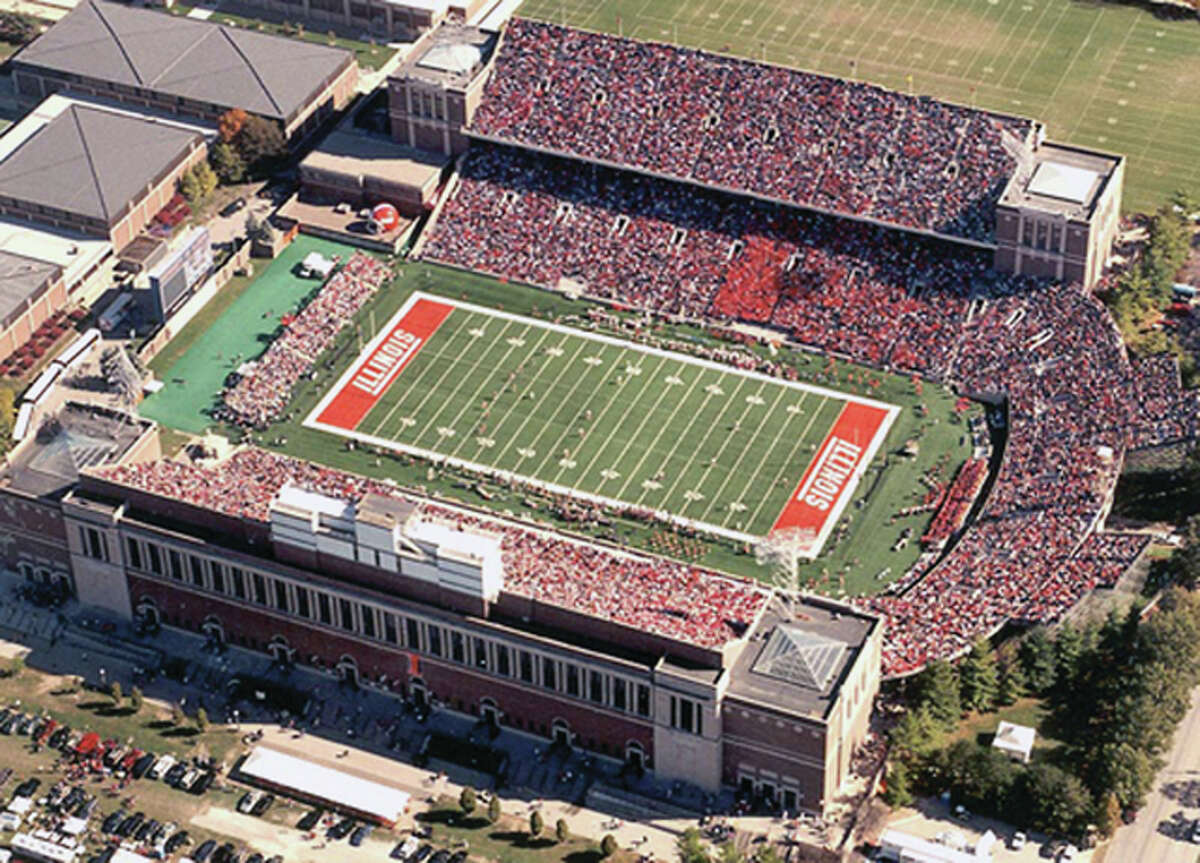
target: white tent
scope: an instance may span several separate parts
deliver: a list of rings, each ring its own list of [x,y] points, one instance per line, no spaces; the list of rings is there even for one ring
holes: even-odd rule
[[[324,279],[330,275],[335,266],[335,262],[323,256],[317,252],[310,252],[303,260],[300,265],[300,275],[304,277],[314,277]]]
[[[1019,725],[1005,721],[1001,721],[992,742],[992,746],[1023,762],[1028,763],[1036,736],[1036,730],[1030,727]]]
[[[241,774],[266,786],[307,799],[326,803],[334,807],[365,817],[371,817],[387,825],[395,825],[407,808],[411,796],[402,790],[325,765],[259,745],[244,761],[239,770]]]

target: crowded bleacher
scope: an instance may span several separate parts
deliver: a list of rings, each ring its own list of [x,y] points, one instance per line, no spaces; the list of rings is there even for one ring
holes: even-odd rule
[[[1010,152],[1028,144],[1035,130],[1031,121],[900,93],[873,86],[667,44],[644,42],[515,17],[508,26],[471,132],[486,138],[637,169],[779,201],[983,242],[993,237],[995,204],[1017,164]]]
[[[481,512],[423,499],[414,499],[421,508],[418,517],[494,534],[501,537],[505,591],[702,647],[717,647],[742,634],[767,602],[766,591],[750,582],[736,580],[706,569],[648,555],[626,553]],[[104,479],[173,501],[242,519],[266,523],[269,519],[269,505],[286,483],[330,496],[357,501],[369,493],[398,498],[399,494],[392,485],[255,448],[244,448],[209,468],[178,461],[160,460],[97,470]]]
[[[264,354],[230,386],[222,394],[222,402],[216,412],[218,418],[246,428],[263,429],[283,415],[297,382],[311,371],[316,361],[332,344],[335,338],[380,286],[392,276],[382,261],[357,252],[325,283],[315,297],[296,314],[283,316],[279,334]]]

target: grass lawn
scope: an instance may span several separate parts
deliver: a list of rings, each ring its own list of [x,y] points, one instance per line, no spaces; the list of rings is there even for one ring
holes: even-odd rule
[[[712,0],[525,0],[520,14],[640,38],[661,40],[756,58],[842,77],[853,75],[896,89],[911,89],[915,92],[990,109],[1034,117],[1047,123],[1049,138],[1120,153],[1128,157],[1124,204],[1131,211],[1153,209],[1180,185],[1200,191],[1200,101],[1193,97],[1200,88],[1200,27],[1194,19],[1164,20],[1140,5],[1078,0],[863,0],[798,3],[787,0],[748,0],[734,5]]]
[[[1032,727],[1037,730],[1032,757],[1035,761],[1056,749],[1061,743],[1045,734],[1044,729],[1050,711],[1035,698],[1028,697],[1019,699],[1012,705],[1001,709],[993,713],[984,714],[970,713],[950,737],[949,742],[964,739],[974,740],[982,745],[989,746],[1001,720]]]
[[[239,746],[236,733],[214,724],[201,735],[190,721],[177,728],[170,723],[167,709],[146,702],[136,715],[127,706],[114,711],[111,698],[104,694],[68,686],[65,679],[26,668],[16,677],[0,677],[0,704],[11,705],[19,699],[22,711],[44,713],[73,728],[95,731],[105,739],[132,740],[133,745],[151,752],[181,756],[199,754],[198,746],[217,759],[224,759]],[[29,758],[36,759],[42,756],[29,754]]]
[[[918,502],[927,489],[919,479],[930,472],[946,482],[970,452],[969,435],[951,392],[929,384],[919,390],[908,376],[866,373],[880,382],[876,389],[863,386],[864,368],[841,362],[831,368],[825,359],[789,350],[776,357],[795,366],[802,381],[901,406],[901,411],[820,557],[801,568],[801,579],[810,587],[828,593],[874,593],[902,575],[921,552],[915,540],[895,552],[892,548],[906,527],[919,537],[931,515],[892,518],[897,511]],[[427,264],[401,264],[397,279],[360,312],[354,325],[344,329],[329,352],[318,362],[315,379],[299,384],[290,407],[296,418],[277,423],[255,439],[268,446],[282,437],[281,449],[294,456],[373,477],[389,478],[404,486],[543,521],[552,521],[548,499],[511,491],[503,486],[489,486],[487,500],[477,493],[474,481],[452,468],[433,470],[424,462],[368,446],[349,451],[343,438],[302,426],[302,421],[369,341],[415,289],[536,318],[584,315],[590,304],[547,292]],[[214,403],[227,370],[209,355],[230,340],[246,340],[245,323],[258,321],[259,314],[242,314],[240,302],[230,302],[218,322],[187,328],[175,339],[189,339],[177,349],[172,341],[151,365],[168,387],[144,402],[143,412],[169,425],[187,429],[214,424],[199,411]],[[762,579],[772,576],[741,541],[712,539],[687,542],[687,558],[729,572]],[[591,534],[652,551],[667,551],[662,529],[618,518],[608,527],[587,529]],[[700,328],[655,323],[654,336],[716,346],[719,342]],[[910,438],[921,442],[917,456],[910,458],[895,454]],[[191,371],[180,375],[172,358],[184,357]],[[172,392],[176,376],[187,380],[186,392]],[[171,410],[160,410],[155,399],[173,398]],[[241,435],[236,429],[225,429],[235,440]]]
[[[599,863],[603,858],[597,842],[573,835],[561,843],[556,840],[554,822],[545,823],[541,836],[534,838],[528,834],[529,821],[506,815],[493,825],[485,817],[486,806],[480,804],[475,814],[464,818],[456,802],[444,799],[428,812],[417,817],[432,826],[432,841],[435,845],[454,846],[467,841],[470,854],[500,863]],[[610,859],[614,863],[632,863],[635,855],[619,849]]]
[[[328,28],[322,29],[320,24],[313,24],[313,31],[306,29],[298,31],[294,24],[282,20],[277,20],[268,12],[240,7],[235,4],[220,3],[208,21],[290,38],[294,38],[313,43],[345,49],[354,53],[360,66],[369,70],[379,70],[395,52],[385,44],[377,44],[336,34],[331,37]],[[196,4],[187,5],[177,4],[171,10],[173,14],[187,15]],[[249,16],[236,14],[235,9],[239,12],[250,12]]]

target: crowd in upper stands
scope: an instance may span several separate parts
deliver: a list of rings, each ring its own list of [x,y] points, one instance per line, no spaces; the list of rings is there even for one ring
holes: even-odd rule
[[[1143,405],[1133,429],[1136,447],[1148,447],[1196,439],[1198,428],[1197,391],[1183,391],[1178,360],[1169,353],[1132,360],[1137,403]]]
[[[643,42],[514,17],[509,23],[481,104],[470,125],[474,133],[491,138],[707,184],[788,203],[877,219],[889,223],[984,241],[993,236],[995,204],[1017,163],[1001,141],[1007,133],[1014,148],[1027,144],[1034,130],[1030,121],[890,91],[868,83],[843,80],[667,44]]]
[[[264,354],[222,394],[222,403],[215,412],[217,417],[247,428],[264,429],[282,415],[291,399],[294,387],[300,379],[310,372],[320,355],[331,346],[336,336],[383,283],[391,277],[391,273],[381,261],[366,254],[356,253],[345,262],[302,310],[281,320],[281,332]]]
[[[717,647],[743,634],[767,602],[767,592],[751,582],[741,581],[702,568],[655,556],[622,552],[474,510],[423,499],[415,500],[420,510],[417,517],[493,534],[501,539],[505,591],[702,647]],[[241,519],[267,523],[270,504],[282,486],[289,484],[332,497],[357,501],[369,493],[401,498],[395,488],[385,483],[252,447],[240,450],[209,468],[178,461],[162,460],[105,468],[98,472],[107,480],[174,501]]]
[[[552,288],[566,278],[614,304],[696,319],[734,318],[783,330],[800,343],[894,370],[920,372],[968,394],[1007,396],[1008,439],[996,482],[976,521],[944,558],[927,554],[896,592],[859,601],[888,619],[884,671],[895,674],[916,670],[931,658],[955,654],[1008,620],[1054,621],[1097,584],[1109,583],[1141,551],[1137,542],[1112,542],[1097,531],[1126,450],[1196,427],[1196,400],[1154,359],[1150,381],[1141,381],[1111,320],[1099,302],[1080,288],[994,273],[988,254],[911,234],[753,202],[693,186],[531,154],[501,145],[484,145],[469,152],[460,181],[425,249],[425,256]]]

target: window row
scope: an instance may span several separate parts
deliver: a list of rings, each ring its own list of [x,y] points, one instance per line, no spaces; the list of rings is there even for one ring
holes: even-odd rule
[[[535,651],[513,646],[440,623],[397,613],[370,604],[247,569],[126,536],[127,565],[133,569],[171,579],[205,591],[237,599],[380,642],[441,659],[622,712],[650,718],[652,714],[650,685]]]

